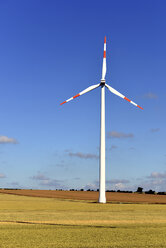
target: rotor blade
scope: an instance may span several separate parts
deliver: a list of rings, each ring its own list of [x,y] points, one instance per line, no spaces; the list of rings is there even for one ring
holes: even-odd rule
[[[105,85],[111,92],[120,97],[131,103],[136,106],[143,110],[143,108],[138,105],[123,95],[116,90],[110,86],[106,84]]]
[[[60,105],[61,105],[74,99],[77,97],[82,95],[90,91],[95,89],[101,85],[99,84],[95,84],[97,85],[93,85],[87,88],[76,95],[61,103]]]
[[[106,37],[105,35],[104,42],[104,48],[103,61],[102,74],[102,80],[105,80],[106,70]]]

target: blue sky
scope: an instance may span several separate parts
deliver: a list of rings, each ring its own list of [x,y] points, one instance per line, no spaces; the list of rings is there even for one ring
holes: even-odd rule
[[[107,83],[143,107],[143,111],[107,91],[106,99],[106,169],[107,189],[116,189],[135,190],[139,186],[143,186],[145,190],[151,188],[158,191],[166,191],[166,152],[165,148],[166,130],[165,100],[166,96],[166,75],[165,71],[166,57],[166,20],[165,11],[166,5],[165,1],[132,1],[128,0],[108,1],[43,1],[33,0],[23,1],[0,1],[0,66],[1,70],[0,78],[0,187],[36,188],[43,189],[98,188],[99,164],[98,158],[99,150],[100,108],[100,88],[64,105],[58,105],[63,101],[71,97],[91,85],[99,83],[101,78],[104,35],[107,37],[107,72],[106,79]]]

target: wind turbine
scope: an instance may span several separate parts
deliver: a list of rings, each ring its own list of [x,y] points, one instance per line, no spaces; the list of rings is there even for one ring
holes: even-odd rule
[[[104,39],[104,48],[103,61],[102,74],[102,78],[99,84],[93,85],[82,91],[76,95],[61,103],[60,105],[61,105],[70,101],[82,95],[99,87],[101,87],[101,115],[100,134],[100,160],[99,179],[99,203],[106,203],[105,186],[105,87],[107,87],[109,91],[131,103],[141,109],[144,109],[123,95],[113,88],[107,84],[105,83],[106,67],[106,36]]]

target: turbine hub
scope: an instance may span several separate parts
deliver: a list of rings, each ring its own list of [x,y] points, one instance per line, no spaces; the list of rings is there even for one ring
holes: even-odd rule
[[[101,81],[100,86],[104,86],[105,84],[105,79],[101,79]]]

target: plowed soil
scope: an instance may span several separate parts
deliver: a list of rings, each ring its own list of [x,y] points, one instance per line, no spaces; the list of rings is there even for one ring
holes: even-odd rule
[[[40,197],[55,198],[65,199],[78,200],[84,200],[96,202],[98,201],[99,193],[100,192],[96,192],[90,191],[92,192],[80,191],[68,191],[48,190],[27,190],[21,189],[23,190],[0,190],[0,193],[10,194],[26,196]],[[128,193],[108,192],[106,194],[107,202],[130,203],[141,203],[162,204],[166,204],[166,195],[152,195],[146,194]]]

